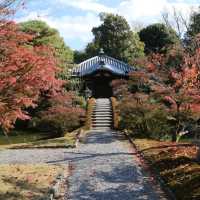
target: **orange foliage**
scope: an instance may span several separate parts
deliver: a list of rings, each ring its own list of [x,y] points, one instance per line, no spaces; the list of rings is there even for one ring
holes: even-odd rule
[[[20,32],[17,25],[13,22],[9,22],[5,25],[1,26],[0,33],[0,61],[1,59],[0,66],[0,125],[4,131],[7,131],[14,126],[13,125],[18,118],[24,120],[29,119],[28,113],[23,109],[30,107],[35,107],[41,92],[49,93],[49,95],[55,95],[60,89],[63,83],[63,82],[56,78],[57,68],[57,64],[54,58],[53,53],[51,48],[42,46],[34,47],[28,47],[28,43],[32,40],[32,36],[24,33]]]

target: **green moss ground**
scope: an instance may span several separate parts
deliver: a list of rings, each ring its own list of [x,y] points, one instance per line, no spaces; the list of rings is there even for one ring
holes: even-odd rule
[[[56,138],[50,139],[44,139],[49,137],[48,136],[47,134],[39,133],[33,133],[19,132],[16,132],[12,133],[7,137],[3,135],[0,135],[0,149],[4,149],[7,148],[11,149],[26,148],[65,148],[74,147],[76,139],[76,133],[68,133],[63,137]]]
[[[149,161],[151,167],[158,172],[163,179],[166,184],[173,192],[178,200],[200,200],[200,164],[197,162],[196,157],[197,151],[197,147],[188,143],[181,143],[161,142],[153,140],[143,139],[133,139],[133,141],[141,152],[143,153],[145,158]]]

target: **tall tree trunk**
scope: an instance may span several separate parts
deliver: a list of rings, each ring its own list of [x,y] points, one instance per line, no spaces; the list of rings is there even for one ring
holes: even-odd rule
[[[200,142],[198,145],[197,158],[197,159],[200,163]]]
[[[177,138],[177,132],[173,132],[172,137],[172,142],[176,142]]]
[[[176,142],[177,138],[177,134],[179,133],[180,129],[180,109],[181,103],[180,102],[176,102],[177,109],[176,112],[177,120],[176,127],[176,131],[173,132],[172,137],[172,142]]]

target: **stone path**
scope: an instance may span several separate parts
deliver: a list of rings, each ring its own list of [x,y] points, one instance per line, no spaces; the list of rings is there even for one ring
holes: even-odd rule
[[[0,152],[0,163],[34,163],[43,162],[51,164],[64,163],[70,163],[70,165],[72,170],[71,175],[68,181],[69,189],[65,196],[65,200],[142,200],[154,200],[165,199],[160,196],[159,191],[154,189],[157,187],[153,187],[147,175],[143,174],[141,169],[138,163],[137,158],[134,154],[132,147],[128,142],[123,135],[113,132],[91,131],[88,135],[84,144],[79,144],[78,148],[74,149],[59,149],[55,150],[51,149],[39,150],[8,150]]]
[[[116,134],[115,132],[102,132],[93,132],[89,133],[85,144],[81,144],[77,150],[76,150],[74,159],[72,159],[72,165],[74,165],[74,169],[71,176],[69,180],[69,193],[66,199],[75,200],[135,200],[133,199],[140,200],[154,200],[161,199],[159,196],[150,185],[146,176],[142,173],[135,156],[133,152],[132,153],[132,148],[123,135]]]

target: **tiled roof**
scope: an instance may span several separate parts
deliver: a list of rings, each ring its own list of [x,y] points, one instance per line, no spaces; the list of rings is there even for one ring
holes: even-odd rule
[[[85,76],[89,75],[97,71],[99,71],[104,70],[109,71],[117,75],[127,76],[129,73],[130,72],[135,70],[135,68],[125,63],[111,57],[104,55],[99,55],[101,56],[96,56],[85,61],[81,63],[76,67],[72,70],[72,76],[82,77]]]

